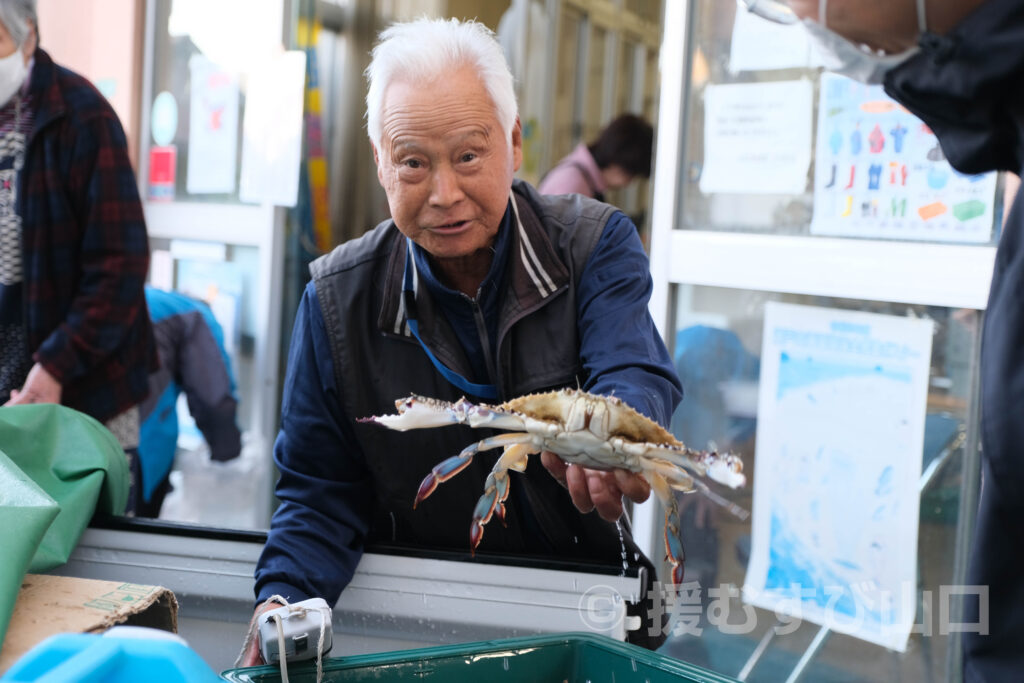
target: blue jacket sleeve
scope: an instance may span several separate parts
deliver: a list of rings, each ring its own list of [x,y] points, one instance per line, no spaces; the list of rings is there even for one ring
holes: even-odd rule
[[[577,313],[583,364],[588,374],[585,389],[592,393],[617,396],[631,406],[664,426],[668,425],[675,408],[682,398],[682,387],[664,343],[651,318],[648,306],[653,287],[648,261],[634,224],[620,211],[612,216],[585,267],[578,286]]]
[[[333,606],[344,587],[348,584],[361,557],[372,511],[372,481],[348,418],[342,412],[327,335],[313,283],[308,284],[298,309],[289,352],[282,404],[281,427],[274,448],[274,460],[281,474],[275,490],[280,503],[274,514],[267,542],[255,570],[255,591],[259,603],[277,593],[291,601],[321,596]]]

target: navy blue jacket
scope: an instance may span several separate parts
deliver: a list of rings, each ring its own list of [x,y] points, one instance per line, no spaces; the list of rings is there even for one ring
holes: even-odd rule
[[[338,397],[359,387],[338,387],[328,336],[314,283],[306,288],[295,322],[283,392],[282,428],[275,446],[275,460],[282,474],[278,489],[281,501],[256,572],[256,594],[260,601],[278,593],[293,601],[319,595],[333,604],[356,569],[370,525],[374,488],[365,456],[353,429],[352,415],[345,415]],[[613,394],[664,425],[682,396],[676,372],[647,310],[652,285],[648,262],[633,224],[618,211],[610,217],[580,276],[576,290],[577,320],[565,322],[580,329],[580,353],[587,371],[586,390],[601,394]],[[465,348],[481,337],[470,316],[458,316],[452,310],[471,305],[465,296],[446,290],[433,278],[424,276],[425,284]],[[498,237],[493,269],[499,269],[506,260],[508,242]],[[486,295],[480,303],[486,317],[495,307]],[[426,472],[396,471],[395,476],[421,478]],[[500,234],[510,232],[508,212]]]
[[[987,591],[987,623],[982,620],[977,596],[966,600],[964,624],[981,624],[988,633],[964,632],[964,681],[1017,681],[1024,677],[1024,572],[1020,559],[1024,538],[1024,425],[1020,412],[1024,403],[1024,285],[1024,196],[1019,192],[1006,220],[999,244],[982,337],[981,362],[982,419],[981,424],[983,481],[967,583]],[[988,0],[944,37],[926,36],[921,40],[922,51],[888,75],[885,90],[923,120],[935,132],[951,165],[964,174],[1001,170],[1021,174],[1024,169],[1024,3],[1019,0]]]

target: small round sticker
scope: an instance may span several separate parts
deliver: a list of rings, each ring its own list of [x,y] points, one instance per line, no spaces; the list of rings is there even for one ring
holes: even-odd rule
[[[177,129],[178,121],[178,107],[174,96],[169,91],[163,91],[158,94],[154,100],[151,115],[151,132],[155,143],[159,146],[169,145],[173,140]]]

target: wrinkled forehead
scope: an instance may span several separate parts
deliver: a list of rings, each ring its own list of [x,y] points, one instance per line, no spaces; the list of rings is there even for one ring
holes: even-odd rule
[[[457,73],[430,81],[399,79],[392,81],[385,90],[381,112],[382,142],[410,136],[448,137],[465,135],[471,130],[493,136],[500,130],[497,109],[489,93],[479,78],[474,74],[466,75]]]

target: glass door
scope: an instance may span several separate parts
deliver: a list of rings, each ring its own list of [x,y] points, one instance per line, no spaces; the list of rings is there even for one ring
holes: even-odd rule
[[[148,0],[146,12],[139,176],[152,252],[151,285],[205,300],[222,328],[239,401],[237,418],[243,437],[242,456],[225,464],[205,460],[200,435],[182,402],[178,411],[182,430],[172,491],[160,515],[169,519],[224,527],[267,528],[272,505],[270,453],[277,427],[285,216],[279,201],[252,189],[250,154],[256,155],[243,131],[253,121],[272,115],[258,93],[259,81],[273,75],[274,56],[282,53],[290,4],[284,0],[233,0],[206,4],[198,0]],[[304,73],[299,74],[297,98],[282,90],[279,96],[300,109]],[[283,186],[291,182],[285,162],[276,183]]]
[[[993,175],[966,177],[951,170],[929,130],[880,92],[822,71],[798,27],[775,27],[717,0],[667,3],[661,54],[661,92],[653,201],[651,267],[656,281],[652,308],[683,380],[685,395],[671,425],[676,436],[692,447],[734,451],[745,460],[746,488],[715,491],[751,514],[738,516],[698,495],[682,497],[682,535],[687,554],[685,590],[662,597],[671,616],[663,652],[745,680],[956,680],[959,676],[959,631],[979,626],[959,623],[967,552],[978,487],[978,355],[980,331],[1001,221],[1003,180]],[[634,527],[652,557],[663,556],[663,513],[654,502],[635,511]]]

